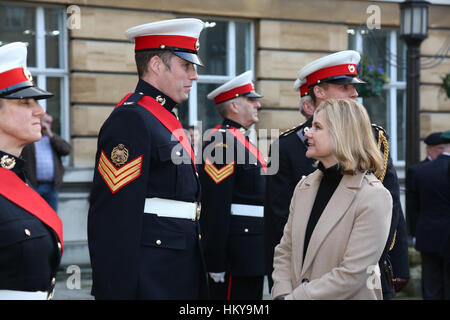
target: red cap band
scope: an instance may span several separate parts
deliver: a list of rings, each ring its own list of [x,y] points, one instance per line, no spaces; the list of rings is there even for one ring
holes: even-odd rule
[[[306,95],[308,91],[308,87],[307,84],[305,84],[301,86],[300,89],[300,97],[302,97]]]
[[[307,86],[309,87],[311,85],[315,84],[320,80],[330,77],[342,75],[357,75],[357,69],[356,64],[343,64],[321,69],[311,74],[306,77],[307,81]]]
[[[30,81],[30,80],[25,74],[25,70],[22,68],[16,68],[0,73],[0,90],[4,89],[23,82]]]
[[[163,49],[166,47],[172,47],[181,48],[197,52],[199,47],[197,38],[184,36],[170,35],[148,35],[144,36],[140,36],[135,38],[135,51],[145,49]]]
[[[254,91],[254,87],[253,87],[252,83],[248,83],[248,84],[234,88],[228,91],[226,91],[218,95],[214,98],[214,102],[217,104],[222,102],[236,97],[242,94],[248,93],[249,92]]]

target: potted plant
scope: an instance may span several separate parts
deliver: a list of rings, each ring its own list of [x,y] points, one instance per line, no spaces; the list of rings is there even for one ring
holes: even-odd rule
[[[382,88],[384,84],[390,82],[388,75],[384,71],[381,65],[377,67],[370,63],[369,59],[366,55],[362,55],[361,60],[358,66],[358,74],[359,78],[367,83],[362,85],[357,86],[358,95],[363,98],[374,97],[380,96],[382,92]]]
[[[443,78],[442,79],[443,81],[441,85],[441,88],[445,90],[447,97],[450,98],[450,73],[449,73]]]

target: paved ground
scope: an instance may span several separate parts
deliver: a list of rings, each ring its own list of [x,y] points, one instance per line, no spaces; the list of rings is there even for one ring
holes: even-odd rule
[[[57,300],[93,300],[93,296],[90,295],[91,285],[92,287],[91,272],[88,267],[80,267],[82,268],[75,267],[69,268],[65,267],[59,271],[57,275],[57,281],[55,286],[54,299]],[[263,300],[270,300],[270,296],[268,292],[268,287],[267,276],[264,282],[264,291]]]

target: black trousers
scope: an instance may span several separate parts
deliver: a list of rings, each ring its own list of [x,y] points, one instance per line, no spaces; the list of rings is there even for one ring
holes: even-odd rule
[[[422,289],[423,299],[428,300],[450,300],[450,263],[444,260],[440,257],[434,254],[430,253],[421,252],[422,266]]]
[[[226,274],[224,283],[216,283],[212,278],[208,276],[210,298],[213,300],[262,300],[263,292],[263,286],[264,276],[247,277],[245,276],[237,276]]]

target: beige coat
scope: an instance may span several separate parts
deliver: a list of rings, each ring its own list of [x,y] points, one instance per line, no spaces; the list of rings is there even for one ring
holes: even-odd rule
[[[302,264],[303,248],[306,228],[323,173],[317,170],[299,182],[295,189],[290,208],[290,214],[280,244],[275,248],[272,297],[274,298],[285,295],[285,299],[382,299],[380,276],[378,263],[387,240],[390,227],[392,208],[392,199],[390,194],[373,174],[344,175],[340,183],[323,212],[311,236],[304,262]]]

